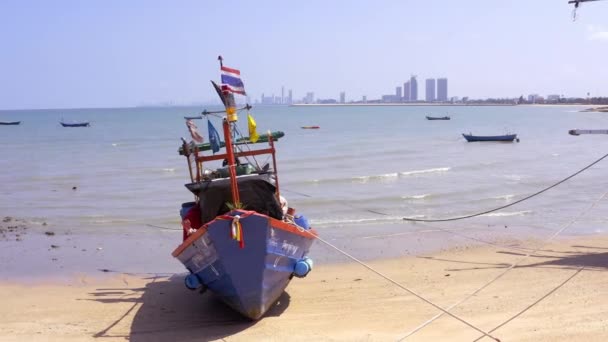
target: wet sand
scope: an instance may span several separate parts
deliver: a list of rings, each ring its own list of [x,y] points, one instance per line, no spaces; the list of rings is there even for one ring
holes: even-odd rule
[[[214,340],[237,341],[396,341],[440,311],[361,266],[353,262],[320,265],[306,278],[293,280],[279,301],[264,318],[256,322],[248,322],[209,294],[189,291],[183,286],[183,275],[102,273],[74,276],[61,280],[13,281],[5,280],[0,283],[0,341],[84,341],[89,340],[118,341],[199,341]],[[553,242],[451,312],[486,332],[508,322],[491,333],[502,341],[603,341],[608,339],[608,272],[608,236],[580,236]],[[517,243],[495,240],[504,247],[484,245],[453,247],[439,252],[371,261],[370,266],[442,307],[447,307],[463,299],[495,277],[539,244],[541,240],[528,240]],[[413,341],[473,341],[482,334],[451,317],[444,316],[407,339]],[[531,305],[547,295],[540,303]]]

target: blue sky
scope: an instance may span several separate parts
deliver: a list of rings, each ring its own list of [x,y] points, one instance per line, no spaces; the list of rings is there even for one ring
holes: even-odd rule
[[[573,22],[567,0],[522,0],[316,1],[141,1],[135,0],[57,1],[2,0],[0,4],[0,109],[39,108],[114,107],[166,102],[187,103],[215,100],[209,80],[219,78],[217,55],[224,55],[226,65],[241,70],[246,88],[253,99],[264,93],[280,95],[281,86],[294,91],[294,97],[302,98],[308,90],[323,98],[338,98],[340,91],[346,91],[347,99],[374,98],[391,93],[414,73],[420,79],[446,76],[449,80],[449,95],[478,98],[516,96],[532,93],[574,96],[608,96],[608,0],[585,4],[579,8],[577,21]]]

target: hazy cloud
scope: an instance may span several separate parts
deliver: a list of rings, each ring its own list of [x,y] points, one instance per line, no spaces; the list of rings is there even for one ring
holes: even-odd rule
[[[608,30],[600,26],[593,25],[589,25],[587,28],[588,34],[587,39],[590,40],[604,41],[608,41]]]

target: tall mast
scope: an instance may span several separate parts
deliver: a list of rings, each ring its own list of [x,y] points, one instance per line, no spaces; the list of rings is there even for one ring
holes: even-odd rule
[[[238,206],[240,205],[240,199],[237,181],[236,178],[236,169],[231,130],[231,124],[237,121],[238,117],[235,104],[234,95],[225,89],[222,89],[218,92],[225,106],[226,116],[223,120],[223,125],[226,153],[227,157],[230,180],[233,205]],[[223,59],[221,55],[217,57],[221,68],[223,67]],[[214,85],[218,91],[217,86],[214,83]]]

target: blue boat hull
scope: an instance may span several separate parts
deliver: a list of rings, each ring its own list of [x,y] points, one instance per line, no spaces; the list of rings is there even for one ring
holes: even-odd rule
[[[0,121],[0,125],[19,125],[20,123],[20,121],[10,122],[6,122],[2,121],[1,123]]]
[[[61,122],[60,124],[64,127],[89,127],[90,124],[88,122],[82,123],[65,123]]]
[[[496,136],[476,136],[472,135],[462,134],[465,139],[469,142],[491,141],[507,142],[511,142],[516,139],[517,135],[515,134],[504,135]]]
[[[225,215],[210,222],[191,235],[173,254],[192,274],[185,281],[196,282],[209,289],[228,305],[248,318],[255,320],[261,318],[264,314],[278,299],[293,277],[296,264],[306,256],[315,238],[313,231],[300,229],[293,225],[256,213],[246,216],[247,212],[235,210],[229,216],[240,215],[244,242],[243,248],[230,236],[232,221]]]

